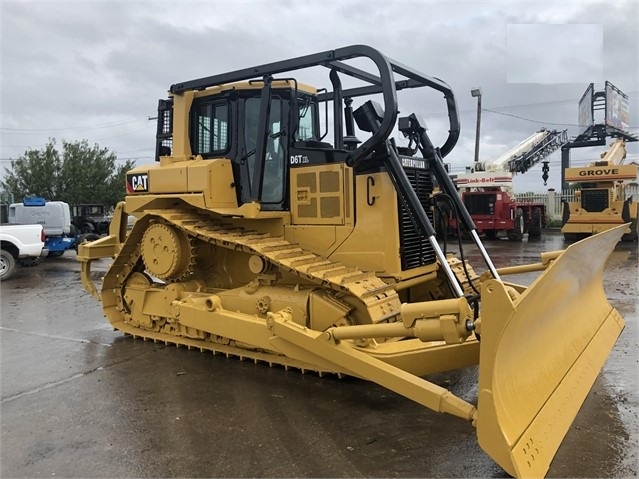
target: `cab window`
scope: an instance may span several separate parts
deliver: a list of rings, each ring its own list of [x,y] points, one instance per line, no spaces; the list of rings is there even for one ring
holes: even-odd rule
[[[316,133],[316,127],[315,122],[317,105],[311,100],[311,97],[301,97],[298,99],[299,111],[299,119],[298,126],[295,137],[296,142],[297,141],[317,140]]]
[[[218,155],[226,152],[229,148],[229,106],[226,101],[203,103],[195,107],[194,121],[192,127],[194,131],[191,136],[192,140],[192,153],[207,156]]]

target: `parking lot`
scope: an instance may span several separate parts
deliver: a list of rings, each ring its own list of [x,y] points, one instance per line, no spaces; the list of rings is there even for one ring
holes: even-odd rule
[[[98,303],[82,289],[75,253],[67,252],[63,257],[46,259],[42,265],[18,270],[14,278],[1,284],[1,437],[0,477],[509,477],[478,447],[474,427],[460,420],[433,412],[374,384],[351,378],[322,377],[171,346],[131,339],[111,330]],[[637,243],[620,243],[609,259],[605,275],[605,292],[625,319],[627,325],[547,473],[552,477],[625,477],[638,475],[639,411],[637,372],[639,367],[638,326],[639,273]],[[496,266],[536,262],[540,251],[563,249],[563,239],[557,231],[550,231],[538,242],[487,241],[486,246]],[[476,400],[476,367],[437,376],[434,380],[471,401]],[[468,244],[467,258],[475,265],[478,256]],[[100,260],[94,269],[105,272],[108,262]],[[524,284],[533,278],[529,275],[519,278]]]

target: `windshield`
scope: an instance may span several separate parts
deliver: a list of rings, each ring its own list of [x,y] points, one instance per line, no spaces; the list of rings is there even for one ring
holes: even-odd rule
[[[274,95],[271,104],[267,136],[266,155],[263,173],[262,203],[279,203],[283,200],[284,188],[284,154],[282,128],[282,99]],[[255,161],[255,154],[260,103],[260,98],[248,98],[245,104],[245,142],[248,155],[246,159],[249,181],[252,181]]]

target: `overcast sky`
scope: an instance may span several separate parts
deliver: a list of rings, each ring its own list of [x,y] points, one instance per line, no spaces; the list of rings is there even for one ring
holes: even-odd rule
[[[43,148],[49,138],[72,141],[85,139],[116,152],[119,159],[135,159],[138,164],[153,163],[155,124],[157,102],[173,83],[354,44],[368,44],[395,60],[448,83],[456,94],[463,132],[456,148],[447,158],[456,173],[472,163],[474,157],[477,101],[469,92],[477,86],[482,89],[480,160],[495,158],[542,127],[578,134],[578,102],[589,83],[595,82],[595,91],[602,90],[607,79],[630,97],[630,133],[639,134],[639,4],[635,1],[488,1],[468,2],[312,1],[88,2],[20,2],[0,1],[1,61],[0,173],[27,150]],[[401,114],[420,113],[426,120],[434,140],[446,137],[445,103],[439,94],[422,98],[413,96],[410,105],[400,105]],[[551,177],[546,187],[541,180],[541,164],[516,177],[517,191],[544,191],[548,187],[560,188],[560,152],[550,156]],[[583,164],[597,158],[606,147],[572,149],[572,165]],[[634,158],[639,154],[636,142],[627,148]]]

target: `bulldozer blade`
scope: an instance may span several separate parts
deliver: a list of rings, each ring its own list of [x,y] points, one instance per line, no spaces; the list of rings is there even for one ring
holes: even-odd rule
[[[482,310],[477,425],[478,441],[483,450],[510,474],[519,477],[543,477],[624,326],[623,318],[608,302],[603,289],[603,270],[608,257],[621,237],[626,226],[620,226],[571,245],[518,297],[502,283],[494,280],[486,281],[482,287]]]

